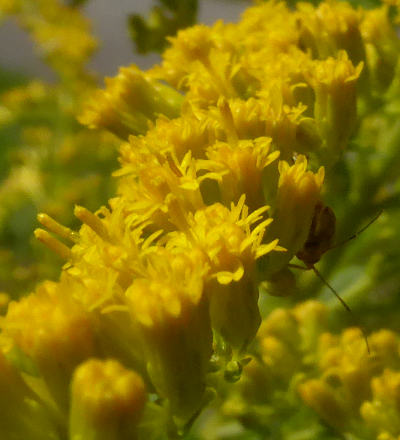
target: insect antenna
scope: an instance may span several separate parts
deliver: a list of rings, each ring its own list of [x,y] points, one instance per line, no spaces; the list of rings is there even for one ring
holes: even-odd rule
[[[380,217],[384,210],[380,210],[369,222],[358,231],[346,239],[328,248],[327,251],[329,251],[336,248],[341,246],[352,240],[356,238],[370,226]]]
[[[370,355],[371,353],[367,334],[363,326],[361,326],[357,317],[353,312],[349,306],[333,287],[329,284],[318,270],[313,265],[311,268],[318,278],[324,283],[340,302],[346,310],[346,311],[350,313],[354,321],[360,329],[366,344],[368,354]],[[374,220],[369,223],[370,224],[378,218],[377,216]],[[370,225],[368,225],[362,229],[366,229]]]

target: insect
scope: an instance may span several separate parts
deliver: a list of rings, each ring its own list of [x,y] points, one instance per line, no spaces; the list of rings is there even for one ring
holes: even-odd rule
[[[333,239],[335,234],[336,224],[336,218],[332,209],[319,201],[315,207],[309,233],[302,249],[295,256],[304,263],[305,267],[294,264],[289,264],[289,267],[305,270],[312,270],[321,281],[328,287],[348,312],[352,315],[354,320],[357,322],[356,317],[349,306],[332,286],[325,280],[320,272],[316,269],[315,265],[321,258],[324,254],[330,250],[337,248],[354,239],[376,221],[382,213],[381,211],[361,229],[343,241],[333,245]],[[366,333],[362,326],[359,326],[363,334],[367,348],[369,354],[370,349]]]

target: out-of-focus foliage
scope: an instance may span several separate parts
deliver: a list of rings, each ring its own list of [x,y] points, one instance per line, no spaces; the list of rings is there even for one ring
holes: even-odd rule
[[[67,224],[73,225],[72,211],[74,204],[82,203],[95,209],[110,196],[112,185],[109,175],[115,164],[115,141],[112,136],[105,133],[95,133],[84,128],[76,121],[76,114],[84,98],[96,85],[93,75],[85,67],[96,45],[94,37],[90,35],[88,23],[76,8],[69,8],[56,0],[0,2],[0,10],[4,19],[14,19],[34,40],[38,54],[52,67],[58,79],[51,84],[2,70],[0,77],[0,148],[1,152],[0,179],[0,291],[5,291],[14,297],[30,289],[41,279],[56,277],[60,261],[50,256],[33,238],[32,233],[38,212],[45,211]]]
[[[167,37],[175,35],[178,30],[192,25],[196,22],[198,7],[198,0],[158,0],[159,4],[153,7],[149,13],[148,17],[144,17],[138,14],[131,14],[128,18],[128,25],[131,37],[135,44],[137,52],[143,54],[154,51],[161,52],[168,44]]]

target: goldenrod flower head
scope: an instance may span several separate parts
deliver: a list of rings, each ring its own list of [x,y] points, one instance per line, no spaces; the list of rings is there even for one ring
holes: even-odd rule
[[[188,90],[186,94],[187,102],[200,108],[206,108],[211,105],[215,105],[219,100],[221,96],[229,99],[238,98],[246,99],[252,96],[255,91],[259,88],[259,82],[243,63],[236,62],[235,57],[229,52],[222,52],[214,50],[210,53],[208,66],[201,64],[196,64],[186,78],[184,84],[187,83]]]
[[[133,371],[126,369],[116,360],[109,360],[89,359],[76,368],[72,382],[72,389],[71,430],[73,435],[89,435],[89,432],[82,432],[81,428],[96,431],[107,430],[113,439],[118,434],[124,435],[124,431],[130,424],[134,426],[139,420],[145,404],[146,398],[145,386],[141,377]],[[122,432],[112,432],[121,428]],[[101,438],[106,438],[103,433]]]
[[[82,277],[83,284],[88,278],[87,293],[83,295],[82,301],[92,308],[102,307],[121,302],[121,293],[131,284],[133,279],[143,273],[143,267],[142,256],[152,251],[155,239],[161,234],[159,230],[145,238],[143,231],[148,224],[142,219],[130,216],[129,205],[123,198],[117,197],[109,201],[111,208],[110,210],[104,207],[95,214],[81,207],[76,207],[75,213],[84,223],[79,233],[79,240],[71,251],[70,263],[65,266],[67,273],[76,278]],[[104,282],[104,289],[99,289],[95,287]],[[91,283],[93,288],[88,288]]]
[[[226,52],[226,51],[232,43],[228,41],[225,42],[223,37],[224,27],[217,23],[212,29],[204,25],[197,25],[187,29],[179,31],[176,37],[170,37],[171,47],[166,50],[163,55],[163,62],[162,66],[154,71],[155,75],[160,75],[165,79],[176,87],[185,89],[188,84],[184,79],[189,72],[193,69],[200,68],[205,68],[206,70],[210,68],[210,55],[216,48],[220,49],[217,53]],[[224,47],[227,43],[228,47]]]
[[[365,12],[365,16],[360,28],[364,40],[366,51],[367,64],[371,78],[371,90],[377,89],[378,91],[386,91],[394,79],[398,62],[398,55],[400,48],[400,42],[397,34],[389,18],[388,7],[383,6],[380,8]]]
[[[204,278],[207,272],[207,265],[202,260],[197,252],[173,253],[160,249],[158,253],[153,254],[148,258],[146,278],[136,278],[126,292],[126,301],[134,324],[142,338],[144,355],[147,363],[148,373],[158,393],[169,402],[172,413],[183,421],[188,420],[200,406],[205,387],[205,376],[212,348],[212,339],[211,326],[209,321],[208,302],[203,292]]]
[[[272,222],[271,218],[263,219],[263,215],[270,207],[264,206],[250,213],[245,203],[245,196],[242,195],[237,204],[231,203],[230,209],[218,203],[214,204],[187,216],[187,229],[186,233],[188,242],[195,248],[200,248],[207,256],[210,266],[210,274],[221,284],[228,284],[234,281],[239,281],[245,272],[251,272],[257,259],[276,249],[281,250],[277,245],[278,240],[276,239],[267,244],[263,244],[263,238],[268,225]]]
[[[121,304],[122,300],[123,289],[120,284],[120,275],[117,270],[109,267],[102,266],[99,259],[97,267],[95,259],[92,264],[81,264],[67,268],[62,274],[60,282],[64,290],[70,290],[72,297],[81,304],[87,310],[91,312],[96,310],[100,311],[105,310],[109,307],[117,304]]]
[[[216,107],[211,107],[208,111],[209,116],[218,121],[218,124],[213,124],[216,139],[223,141],[248,140],[268,135],[267,134],[267,125],[269,121],[269,112],[268,103],[263,100],[252,97],[246,100],[241,99],[219,100]]]
[[[277,308],[270,313],[263,321],[258,332],[257,337],[261,339],[268,336],[272,336],[277,338],[287,344],[291,344],[294,340],[297,345],[298,324],[293,313],[289,310],[281,308]]]
[[[199,260],[196,265],[194,258],[198,253],[189,253],[169,254],[165,249],[161,248],[156,252],[148,256],[147,266],[148,278],[136,278],[125,294],[132,305],[132,313],[140,325],[146,328],[151,328],[159,332],[163,327],[171,325],[187,325],[192,310],[201,302],[203,295],[203,279],[207,272],[207,267]]]
[[[92,332],[89,319],[80,306],[63,292],[58,290],[58,284],[49,281],[40,286],[37,291],[18,302],[13,302],[9,304],[8,312],[2,324],[4,332],[14,340],[15,344],[27,354],[37,361],[46,361],[47,354],[51,352],[58,362],[73,363],[79,358],[91,352],[93,345]]]
[[[270,357],[268,346],[274,347],[281,343],[279,350],[287,356],[294,356],[297,360],[293,363],[298,370],[301,362],[305,362],[315,361],[315,354],[313,359],[308,359],[316,350],[318,346],[318,342],[322,332],[326,331],[328,322],[327,317],[327,308],[321,303],[311,300],[300,304],[291,310],[283,309],[277,309],[273,311],[264,319],[257,335],[261,348],[262,356]],[[277,363],[273,363],[275,374],[279,374],[280,367]],[[283,370],[288,371],[289,366],[285,366]],[[269,342],[265,343],[264,340]]]
[[[135,166],[124,166],[118,174],[127,174],[120,180],[119,191],[123,194],[127,194],[129,205],[127,209],[136,215],[138,219],[147,220],[157,229],[169,230],[185,228],[185,216],[189,213],[204,207],[203,198],[200,187],[202,181],[210,177],[216,178],[211,172],[198,176],[197,164],[189,151],[180,162],[173,153],[165,158],[161,158],[160,162],[152,160],[152,156],[148,154],[142,155],[138,154]]]
[[[320,352],[319,365],[324,375],[327,382],[338,383],[337,392],[340,385],[342,395],[343,393],[346,397],[346,401],[349,411],[357,411],[360,404],[369,394],[369,382],[374,370],[374,362],[368,359],[368,353],[361,332],[358,328],[351,328],[345,330],[340,338],[332,338],[333,346],[325,349],[327,342],[332,336],[328,334],[322,335],[320,341]],[[348,417],[352,417],[349,412]]]
[[[274,372],[274,376],[279,379],[288,381],[298,369],[300,364],[300,360],[295,352],[281,340],[273,336],[266,336],[259,341],[260,347],[260,352],[263,363]]]
[[[136,156],[141,150],[146,151],[155,159],[157,158],[160,163],[160,156],[165,160],[170,156],[176,156],[177,160],[181,161],[186,154],[190,151],[193,158],[204,158],[206,148],[211,141],[209,131],[207,128],[207,121],[199,119],[196,115],[191,112],[187,111],[181,117],[170,120],[164,117],[158,118],[154,125],[150,127],[145,136],[130,137],[129,144],[123,144],[120,150],[120,160],[123,166],[130,167],[135,166]]]
[[[84,109],[79,119],[81,123],[92,128],[106,128],[118,136],[127,139],[130,134],[145,133],[149,126],[149,122],[155,120],[158,114],[164,115],[169,118],[177,117],[179,114],[182,96],[172,88],[153,79],[139,70],[136,66],[121,68],[116,78],[106,78],[106,89],[96,91],[91,99]]]
[[[382,369],[386,366],[396,366],[399,360],[399,355],[398,350],[394,350],[398,345],[398,338],[395,333],[389,330],[382,330],[372,333],[369,338],[371,356],[368,355],[367,347],[363,343],[363,336],[359,328],[347,328],[339,337],[334,337],[329,334],[323,334],[320,339],[319,344],[319,364],[322,370],[326,370],[334,367],[345,374],[348,366],[353,370],[357,367],[362,373],[371,377],[378,369]],[[368,380],[361,387],[366,388]],[[358,391],[357,395],[363,394]]]
[[[239,99],[219,99],[217,106],[211,106],[205,113],[197,112],[198,115],[208,123],[211,139],[230,143],[232,146],[237,144],[238,140],[254,140],[258,138],[268,137],[272,138],[272,146],[274,150],[279,150],[281,159],[290,160],[295,152],[309,152],[318,148],[321,144],[316,124],[311,118],[305,116],[306,107],[300,103],[294,107],[286,104],[284,99],[277,89],[277,85],[273,84],[269,87],[261,90],[258,94],[259,98]]]
[[[292,312],[298,323],[298,329],[301,340],[302,341],[301,348],[304,352],[308,352],[312,353],[316,348],[318,346],[319,338],[322,332],[326,331],[328,322],[328,308],[321,302],[313,300],[309,300],[299,304],[292,310]]]
[[[278,158],[280,153],[279,151],[270,152],[271,138],[260,137],[253,140],[239,140],[236,144],[219,142],[208,148],[207,152],[207,156],[209,160],[204,162],[204,166],[210,171],[220,173],[221,177],[218,183],[221,196],[221,201],[226,204],[233,200],[238,200],[243,193],[247,195],[247,203],[251,211],[254,210],[265,204],[262,190],[262,179],[264,169]]]
[[[299,45],[306,49],[311,49],[312,53],[315,58],[324,59],[330,56],[335,56],[339,50],[345,50],[354,64],[365,60],[365,53],[360,31],[360,23],[363,17],[363,12],[360,8],[356,10],[346,2],[334,1],[327,1],[321,3],[317,8],[308,3],[301,3],[297,5],[297,10],[295,14],[297,18],[299,27]]]
[[[177,36],[169,39],[173,46],[174,47],[165,52],[164,57],[166,59],[173,54],[174,49],[176,52],[175,57],[180,54],[182,62],[187,63],[199,60],[201,61],[207,59],[209,52],[215,45],[215,41],[213,41],[213,35],[208,26],[199,24],[188,29],[179,31]]]
[[[277,1],[271,1],[267,2],[261,2],[255,6],[246,10],[243,14],[241,22],[238,24],[239,38],[242,38],[245,46],[250,51],[256,51],[261,49],[266,46],[272,46],[277,48],[283,52],[291,45],[297,42],[297,37],[295,17],[290,11],[285,2]]]
[[[348,425],[348,417],[346,405],[344,400],[341,396],[337,396],[332,388],[324,381],[320,379],[312,379],[303,384],[300,385],[298,389],[300,396],[305,403],[309,406],[327,423],[331,426],[341,431],[346,429]]]
[[[371,383],[372,393],[372,400],[363,402],[360,411],[362,417],[370,428],[376,433],[382,435],[383,438],[397,439],[400,434],[400,372],[388,369],[385,369],[381,375],[372,379]]]
[[[226,340],[236,348],[243,349],[253,338],[260,322],[258,306],[258,291],[256,277],[254,273],[256,260],[274,250],[283,250],[277,245],[278,239],[268,243],[263,243],[263,237],[267,227],[273,219],[266,219],[262,221],[262,215],[269,207],[262,207],[250,213],[242,196],[237,205],[231,203],[231,210],[218,203],[212,205],[187,216],[187,229],[184,233],[171,236],[170,244],[182,248],[188,247],[201,251],[209,266],[207,288],[207,293],[210,300],[210,313],[213,327],[221,333]],[[239,330],[235,323],[238,319],[243,324]]]
[[[279,161],[279,180],[274,207],[274,211],[272,214],[274,220],[266,237],[279,237],[279,243],[288,251],[281,254],[276,254],[269,256],[269,263],[268,270],[272,273],[279,270],[290,261],[290,260],[303,246],[308,236],[315,207],[320,197],[320,193],[324,177],[324,168],[322,167],[315,173],[307,170],[308,163],[305,156],[299,155],[293,165],[285,161]]]
[[[133,371],[127,369],[115,360],[107,360],[89,359],[77,367],[74,373],[71,388],[72,397],[69,430],[71,438],[90,438],[98,440],[113,439],[129,439],[136,438],[137,425],[140,420],[146,401],[145,385],[141,377]]]
[[[60,405],[66,405],[69,380],[73,370],[78,363],[94,352],[94,337],[90,317],[77,302],[60,289],[60,285],[52,282],[45,282],[32,294],[19,301],[10,303],[7,314],[2,323],[3,332],[4,336],[10,338],[15,346],[21,350],[33,360],[47,384],[51,392]]]
[[[321,136],[325,141],[328,151],[326,152],[328,160],[335,160],[346,146],[349,139],[354,130],[356,124],[357,110],[357,82],[363,67],[361,62],[355,67],[349,59],[346,51],[339,51],[337,58],[330,57],[325,60],[321,61],[316,60],[308,77],[308,81],[313,89],[315,94],[314,116],[316,120]]]
[[[201,25],[179,32],[176,38],[171,39],[172,47],[167,50],[164,55],[164,61],[161,67],[153,69],[152,73],[156,76],[164,79],[186,92],[185,102],[205,109],[209,104],[216,104],[221,96],[229,98],[239,97],[244,98],[250,97],[259,86],[258,81],[251,73],[245,64],[241,63],[241,41],[238,37],[238,29],[218,21],[213,27],[209,28]]]

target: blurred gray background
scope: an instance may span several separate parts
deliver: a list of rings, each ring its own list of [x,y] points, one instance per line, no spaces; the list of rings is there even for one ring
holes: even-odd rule
[[[90,18],[93,27],[93,31],[100,43],[100,48],[91,61],[91,67],[102,76],[113,76],[120,66],[136,63],[142,68],[148,68],[159,60],[158,55],[139,56],[134,53],[134,47],[128,35],[127,24],[127,16],[131,13],[146,14],[155,3],[153,0],[90,0],[84,9],[86,16]],[[48,79],[53,77],[52,72],[35,54],[33,45],[29,38],[14,22],[8,20],[0,24],[0,66],[8,70],[24,72],[28,75]],[[248,3],[244,1],[220,0],[200,0],[199,22],[210,24],[221,18],[225,21],[237,21]]]

